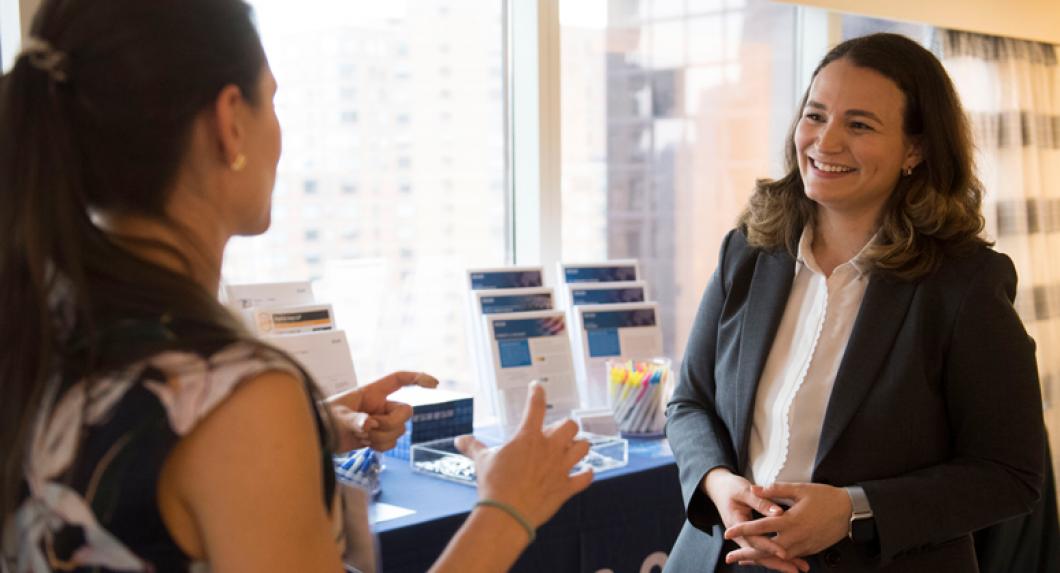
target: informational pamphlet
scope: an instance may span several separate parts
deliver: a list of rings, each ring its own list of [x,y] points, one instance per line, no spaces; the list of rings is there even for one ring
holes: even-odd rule
[[[583,305],[575,307],[575,314],[580,333],[576,344],[577,352],[575,367],[578,373],[579,391],[583,408],[601,408],[607,406],[607,382],[606,363],[609,358],[644,359],[661,356],[663,351],[661,327],[659,321],[657,304],[653,302],[601,305]]]
[[[513,266],[511,267],[477,268],[467,270],[469,290],[503,289],[539,287],[543,286],[543,272],[541,266]]]
[[[553,289],[549,287],[533,287],[528,288],[494,289],[472,291],[472,307],[473,319],[470,327],[474,345],[472,355],[479,380],[488,380],[491,367],[491,353],[488,341],[487,328],[484,317],[492,314],[529,312],[554,309]]]
[[[288,352],[307,370],[326,395],[331,395],[357,387],[357,381],[345,332],[341,330],[325,331],[263,337],[266,341]]]
[[[538,311],[540,312],[495,314],[486,316],[487,331],[490,339],[492,362],[491,382],[497,390],[497,409],[502,427],[512,430],[519,423],[530,383],[535,380],[544,386],[548,400],[548,412],[546,419],[560,419],[578,407],[578,399],[565,314],[561,311]]]
[[[239,284],[225,285],[224,289],[227,306],[237,310],[242,310],[254,307],[273,307],[277,306],[310,304],[315,303],[312,288],[308,281],[289,282]]]
[[[568,307],[590,304],[609,304],[643,302],[649,300],[645,281],[628,281],[626,282],[602,283],[579,283],[567,285]]]
[[[331,305],[314,305],[283,306],[275,307],[254,307],[243,312],[250,314],[248,321],[260,336],[295,334],[331,330],[335,328],[334,314]]]
[[[483,313],[482,299],[475,294],[480,291],[516,290],[520,293],[533,293],[537,292],[538,296],[520,300],[506,299],[486,301],[494,312],[502,312],[503,305],[515,305],[518,311],[529,305],[540,304],[540,291],[527,291],[522,289],[543,288],[543,270],[541,266],[507,266],[505,267],[493,267],[471,268],[466,271],[466,283],[468,291],[466,319],[468,335],[468,350],[474,365],[479,393],[483,399],[478,402],[476,408],[479,412],[475,415],[486,419],[499,414],[491,410],[497,402],[496,391],[490,376],[490,352],[488,338],[484,333],[483,318],[487,313]]]
[[[635,258],[626,258],[615,261],[605,261],[590,263],[558,263],[558,267],[561,284],[559,289],[560,301],[564,308],[570,308],[576,304],[606,304],[624,302],[639,302],[635,300],[618,300],[622,298],[635,298],[633,291],[620,291],[607,287],[602,290],[588,289],[597,285],[605,285],[637,283],[641,285],[639,265]],[[572,289],[580,288],[577,303],[573,298]],[[648,300],[647,292],[641,291],[641,300]]]
[[[575,263],[558,262],[560,279],[564,284],[620,282],[635,281],[640,278],[638,261],[634,259],[625,259],[607,261]]]
[[[553,298],[553,289],[549,287],[534,287],[532,288],[495,289],[473,291],[472,295],[476,302],[475,309],[483,315],[517,312],[524,312],[542,310],[550,310],[554,309]]]

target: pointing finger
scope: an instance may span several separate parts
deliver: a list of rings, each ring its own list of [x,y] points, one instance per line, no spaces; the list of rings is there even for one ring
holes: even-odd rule
[[[523,420],[519,432],[532,431],[540,432],[544,420],[547,407],[545,391],[539,382],[534,381],[530,384],[528,394]]]

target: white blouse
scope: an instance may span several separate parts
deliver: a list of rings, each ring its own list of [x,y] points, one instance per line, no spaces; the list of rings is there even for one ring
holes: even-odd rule
[[[750,462],[748,480],[763,486],[775,482],[810,482],[827,406],[841,361],[868,283],[868,264],[862,257],[865,248],[849,261],[835,268],[830,277],[825,277],[812,253],[813,229],[807,224],[800,239],[793,283],[787,304],[757,389],[749,448]]]

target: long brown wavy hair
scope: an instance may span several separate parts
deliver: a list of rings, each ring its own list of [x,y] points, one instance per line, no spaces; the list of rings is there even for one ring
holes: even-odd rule
[[[905,96],[903,127],[906,136],[919,139],[923,160],[910,175],[901,177],[883,210],[877,240],[865,253],[876,271],[904,280],[914,280],[930,273],[938,267],[945,255],[988,244],[981,236],[984,224],[981,208],[983,189],[975,174],[972,140],[967,120],[951,80],[936,57],[917,43],[901,35],[880,33],[847,40],[829,51],[814,71],[813,78],[828,64],[845,58],[857,66],[874,70],[894,82]],[[803,98],[785,144],[785,176],[775,180],[760,179],[738,223],[753,246],[774,250],[785,249],[794,256],[803,227],[814,220],[817,204],[807,197],[799,170],[794,134],[809,94],[809,87]]]
[[[258,84],[265,57],[247,4],[240,0],[45,0],[33,21],[29,35],[64,55],[49,71],[24,54],[0,81],[0,276],[0,527],[18,499],[30,428],[44,401],[45,389],[60,377],[87,378],[166,349],[222,344],[248,336],[211,293],[188,277],[137,258],[94,225],[90,214],[95,208],[165,219],[165,205],[187,149],[193,120],[211,105],[225,85],[236,85],[252,105],[257,104]],[[60,306],[70,311],[63,327]]]

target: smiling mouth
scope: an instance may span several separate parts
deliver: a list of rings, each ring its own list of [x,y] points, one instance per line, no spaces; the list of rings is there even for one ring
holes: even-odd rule
[[[824,172],[838,174],[854,172],[857,169],[841,165],[824,163],[810,157],[809,160],[812,166],[817,169]]]

